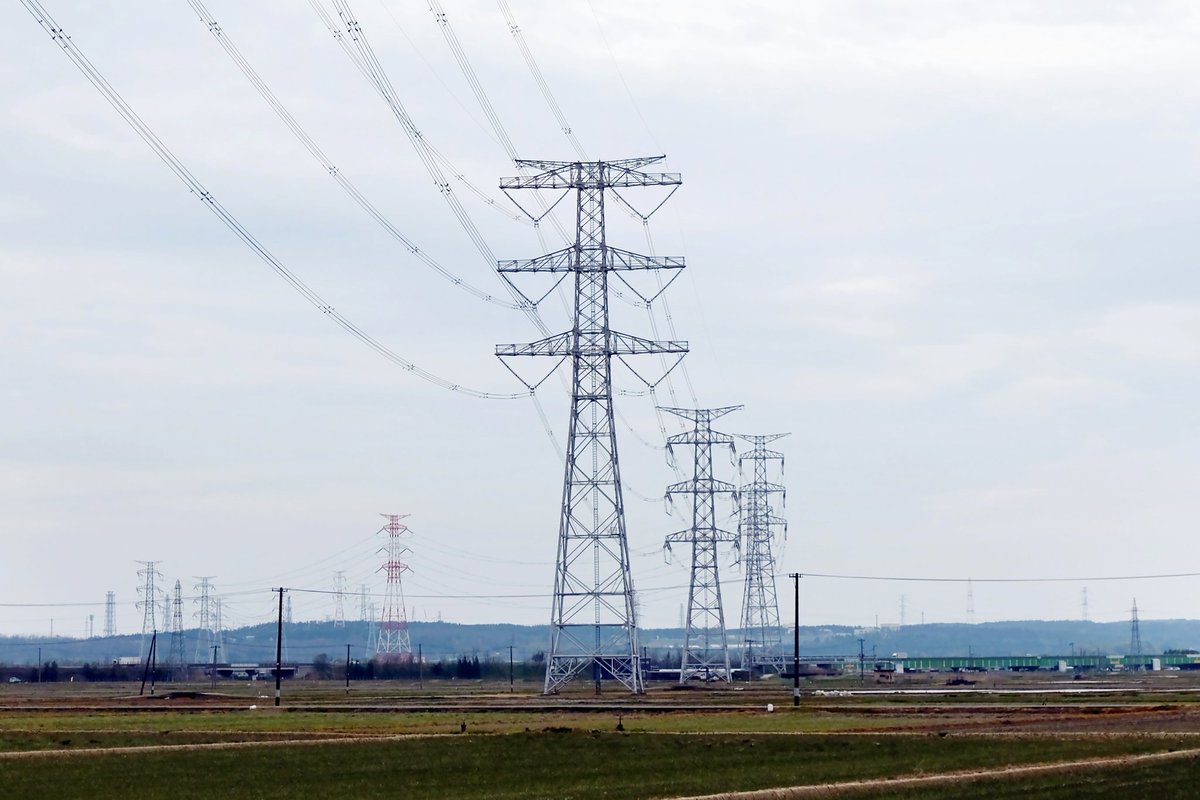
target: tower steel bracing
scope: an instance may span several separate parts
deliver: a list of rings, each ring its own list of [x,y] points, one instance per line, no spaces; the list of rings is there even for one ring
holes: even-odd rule
[[[137,573],[142,580],[139,590],[139,599],[134,606],[143,610],[143,621],[139,651],[139,660],[143,659],[146,653],[146,647],[147,637],[153,635],[158,629],[158,622],[156,616],[159,590],[158,583],[163,578],[157,569],[157,561],[137,561],[144,566]]]
[[[551,694],[579,674],[589,674],[598,692],[605,677],[617,680],[633,693],[642,693],[643,684],[614,419],[611,367],[613,358],[650,354],[677,354],[680,359],[687,351],[686,341],[650,341],[611,329],[609,307],[610,276],[629,286],[627,276],[632,271],[684,268],[683,258],[645,256],[610,246],[606,240],[605,214],[606,193],[625,188],[680,185],[679,174],[645,172],[640,169],[663,159],[659,156],[603,162],[517,161],[518,167],[539,172],[500,181],[501,190],[543,189],[575,194],[576,240],[566,248],[529,260],[498,262],[498,271],[505,276],[518,273],[547,273],[559,284],[569,276],[573,282],[573,323],[570,330],[529,344],[496,346],[499,357],[545,356],[572,363],[571,398],[551,618],[551,634],[544,691]],[[525,298],[535,305],[542,298]]]
[[[778,461],[781,475],[783,470],[784,457],[782,453],[768,449],[766,445],[790,434],[779,433],[767,435],[738,435],[754,447],[739,456],[739,466],[745,476],[745,466],[749,461],[751,472],[748,481],[744,478],[739,497],[739,516],[738,533],[742,541],[742,558],[744,569],[742,624],[744,638],[758,644],[753,653],[754,665],[782,674],[788,666],[783,649],[775,576],[774,534],[777,529],[786,534],[787,521],[775,513],[771,501],[772,495],[779,495],[785,502],[786,490],[783,485],[768,481],[771,461]],[[744,668],[750,668],[750,645],[743,643],[741,662]]]
[[[692,523],[691,528],[667,535],[665,544],[668,550],[673,543],[690,543],[691,561],[685,640],[681,655],[680,684],[694,677],[731,681],[730,659],[718,571],[718,547],[720,543],[737,543],[738,535],[717,528],[715,501],[717,494],[727,494],[736,502],[736,486],[713,478],[712,449],[713,444],[733,446],[733,436],[711,430],[711,421],[743,407],[739,405],[714,409],[688,409],[665,407],[661,410],[692,421],[694,429],[666,438],[668,452],[673,452],[674,445],[692,445],[694,454],[693,478],[667,486],[667,499],[680,495],[690,495],[692,502]]]
[[[376,638],[375,652],[381,661],[410,661],[413,657],[401,577],[410,567],[400,559],[409,551],[399,538],[410,530],[400,521],[409,515],[383,514],[387,522],[383,529],[388,535],[388,544],[380,551],[386,553],[386,559],[381,569],[386,575],[385,595]]]

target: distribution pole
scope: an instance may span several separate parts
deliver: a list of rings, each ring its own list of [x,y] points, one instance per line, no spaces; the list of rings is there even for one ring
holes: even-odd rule
[[[669,549],[673,542],[690,543],[691,563],[686,630],[680,665],[680,684],[700,674],[707,680],[714,671],[726,682],[732,682],[732,676],[718,570],[718,543],[737,543],[737,535],[718,528],[716,524],[715,498],[716,494],[728,494],[736,500],[736,486],[713,478],[711,447],[715,444],[733,445],[733,437],[712,430],[711,421],[743,407],[732,406],[714,409],[686,409],[665,407],[660,410],[694,421],[693,430],[667,437],[668,452],[677,444],[692,444],[694,451],[693,478],[667,487],[668,500],[678,494],[692,495],[692,524],[690,529],[669,534],[665,546]]]
[[[275,685],[274,706],[280,706],[281,702],[282,649],[283,617],[284,595],[285,591],[285,587],[281,587],[277,590],[279,594],[279,601],[277,621],[277,643],[276,652]]]
[[[514,669],[513,648],[510,644],[509,649],[510,660],[509,658],[510,674],[510,693],[514,691]]]
[[[799,624],[799,581],[802,576],[798,573],[790,573],[789,577],[794,581],[794,619],[793,664],[793,705],[798,706],[800,701]]]
[[[573,281],[573,322],[570,330],[527,344],[496,346],[499,357],[544,356],[571,363],[571,402],[566,449],[544,693],[554,693],[578,675],[590,675],[598,693],[604,678],[615,679],[636,695],[644,691],[614,417],[611,362],[635,355],[674,354],[680,361],[688,349],[685,341],[649,341],[610,328],[609,280],[618,280],[649,305],[671,282],[658,282],[660,289],[648,297],[630,285],[630,272],[684,268],[684,259],[641,255],[608,245],[605,222],[605,195],[627,188],[655,186],[674,187],[682,183],[679,174],[643,172],[641,168],[663,160],[660,156],[603,162],[517,160],[517,167],[539,171],[535,174],[501,180],[501,190],[542,189],[575,194],[576,240],[564,249],[528,260],[498,262],[500,274],[545,273],[555,282],[546,294],[525,299],[532,307],[569,276]],[[535,383],[524,382],[532,393],[550,374]]]
[[[351,643],[346,643],[346,657],[345,680],[345,687],[348,692],[350,685],[351,650]]]

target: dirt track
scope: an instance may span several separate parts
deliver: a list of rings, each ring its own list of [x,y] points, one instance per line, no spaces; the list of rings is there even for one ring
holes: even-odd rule
[[[883,790],[907,788],[935,784],[952,784],[980,780],[993,780],[1039,774],[1047,774],[1173,759],[1200,758],[1200,748],[1179,751],[1081,760],[1048,764],[1003,767],[985,770],[960,771],[903,778],[887,778],[778,788],[682,797],[673,800],[788,800],[792,798],[827,797],[867,790]]]

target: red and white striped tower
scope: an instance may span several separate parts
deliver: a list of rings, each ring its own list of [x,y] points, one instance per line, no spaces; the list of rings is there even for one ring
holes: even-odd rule
[[[382,661],[409,661],[413,658],[401,578],[402,573],[410,569],[400,558],[410,550],[401,543],[401,535],[410,531],[400,520],[410,515],[383,514],[388,523],[381,530],[388,533],[388,545],[380,551],[386,554],[386,559],[380,570],[386,573],[386,587],[376,640],[376,657]]]

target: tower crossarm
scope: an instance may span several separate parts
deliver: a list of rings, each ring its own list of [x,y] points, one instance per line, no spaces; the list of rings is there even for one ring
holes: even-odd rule
[[[668,446],[680,444],[719,444],[726,445],[733,444],[733,438],[729,435],[713,431],[706,434],[698,434],[694,431],[687,431],[669,436],[666,440]]]
[[[756,449],[740,454],[738,458],[740,462],[752,461],[784,460],[784,455],[780,452],[763,449]]]
[[[576,337],[573,332],[564,332],[527,344],[496,345],[495,354],[500,357],[537,356],[563,357],[585,355],[620,355],[681,354],[688,352],[688,342],[667,340],[662,341],[650,340],[614,331],[608,331],[602,347],[585,347],[576,342],[586,337]]]
[[[710,528],[703,531],[703,539],[715,542],[736,542],[740,539],[737,534],[718,528]],[[692,543],[697,537],[697,531],[690,529],[667,534],[664,541],[669,545],[673,543]]]
[[[697,422],[708,422],[735,411],[740,410],[745,407],[739,404],[731,406],[709,409],[696,409],[660,406],[659,410],[687,419]],[[720,435],[732,443],[732,437],[725,434],[717,434],[714,431],[713,435]]]
[[[761,481],[757,481],[743,486],[744,491],[748,493],[752,492],[758,495],[763,495],[779,493],[786,493],[786,487],[780,484]]]
[[[687,265],[683,256],[648,256],[610,246],[604,247],[608,257],[602,264],[586,264],[578,257],[576,245],[568,247],[529,259],[509,260],[497,260],[497,270],[502,273],[528,273],[533,272],[564,273],[579,269],[590,270],[628,271],[662,269],[683,269]]]
[[[762,448],[766,444],[772,442],[790,435],[789,432],[761,435],[735,434],[737,437],[757,446]]]
[[[710,478],[706,479],[697,479],[693,478],[669,485],[666,490],[668,495],[683,494],[736,493],[736,487],[730,483]]]
[[[678,185],[683,182],[679,173],[654,173],[642,172],[639,168],[663,160],[663,156],[648,157],[601,162],[576,162],[533,160],[519,160],[515,163],[521,167],[543,170],[537,174],[501,179],[500,186],[501,190],[518,189],[552,189],[660,186]]]

